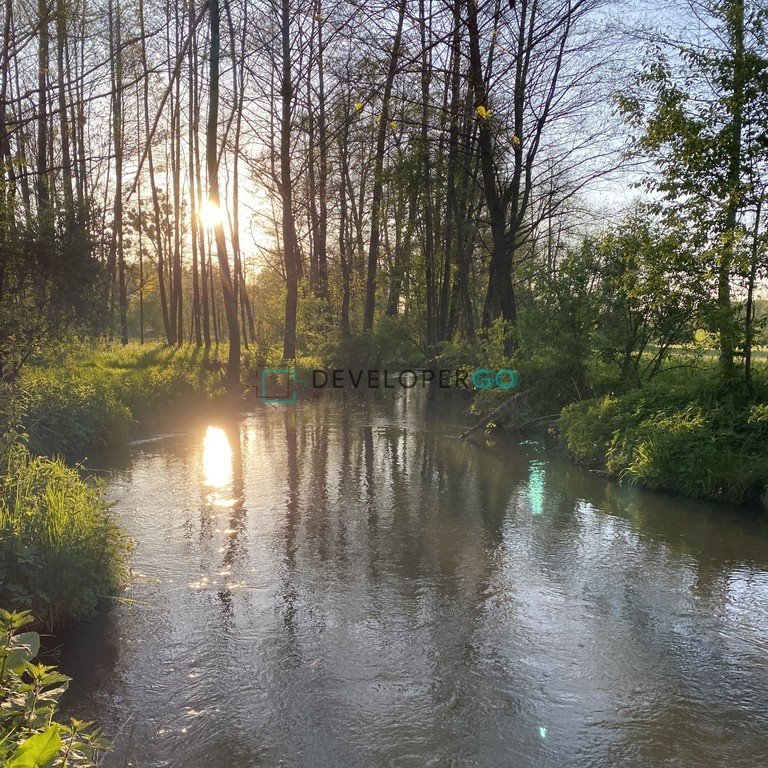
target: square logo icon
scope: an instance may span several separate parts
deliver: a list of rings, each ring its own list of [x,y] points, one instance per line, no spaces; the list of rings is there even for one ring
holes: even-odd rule
[[[264,403],[271,404],[295,404],[297,400],[297,392],[294,386],[297,380],[295,369],[281,368],[266,368],[262,370],[261,385],[261,398]]]

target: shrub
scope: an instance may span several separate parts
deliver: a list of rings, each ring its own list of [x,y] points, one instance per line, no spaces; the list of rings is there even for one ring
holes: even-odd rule
[[[8,768],[46,768],[50,766],[69,766],[73,768],[90,768],[97,764],[99,754],[108,748],[108,744],[90,724],[73,718],[66,724],[55,721],[59,700],[71,680],[53,667],[34,662],[40,648],[40,638],[36,632],[19,632],[34,620],[27,612],[16,613],[0,610],[0,763]]]
[[[108,513],[101,488],[82,479],[76,470],[65,465],[62,460],[32,456],[24,445],[18,442],[5,449],[0,468],[0,600],[3,604],[30,609],[39,622],[50,628],[93,615],[100,601],[117,593],[126,575],[127,540]]]
[[[765,382],[758,382],[751,391],[737,386],[723,387],[712,379],[667,388],[656,386],[643,390],[633,390],[621,396],[609,396],[568,406],[562,412],[558,424],[561,441],[576,460],[594,466],[601,466],[626,481],[691,496],[736,502],[755,501],[768,487],[768,413]]]
[[[126,439],[128,435],[132,418],[131,410],[117,399],[114,389],[102,377],[94,376],[90,380],[80,373],[58,376],[54,371],[37,372],[25,381],[20,396],[26,416],[24,422],[30,438],[30,448],[33,453],[73,457],[85,449],[105,446]]]
[[[335,349],[329,351],[325,358],[333,367],[356,366],[387,367],[391,369],[420,367],[426,360],[426,351],[419,345],[419,329],[416,319],[410,316],[386,317],[378,319],[373,329],[365,330],[339,343]]]

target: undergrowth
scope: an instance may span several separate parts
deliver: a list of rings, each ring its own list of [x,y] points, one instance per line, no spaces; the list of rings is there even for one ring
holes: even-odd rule
[[[750,386],[733,382],[726,385],[713,378],[692,378],[687,382],[670,385],[668,381],[620,395],[609,395],[568,406],[563,411],[558,423],[560,438],[568,452],[575,460],[593,467],[600,467],[628,482],[691,496],[735,502],[752,502],[765,495],[768,485],[768,381],[763,377]]]

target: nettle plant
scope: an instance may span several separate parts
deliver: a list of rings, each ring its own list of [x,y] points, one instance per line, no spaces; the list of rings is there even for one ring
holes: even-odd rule
[[[55,667],[35,662],[41,645],[39,633],[22,630],[34,620],[29,612],[10,612],[0,609],[0,764],[9,768],[87,768],[98,764],[99,756],[108,748],[108,744],[91,724],[72,718],[67,725],[54,721],[60,698],[67,688],[70,678],[58,672]]]

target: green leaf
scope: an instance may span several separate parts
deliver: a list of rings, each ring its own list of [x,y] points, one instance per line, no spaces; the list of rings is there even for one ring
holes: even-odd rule
[[[7,657],[6,668],[19,674],[23,670],[24,664],[37,656],[40,646],[40,639],[38,633],[34,632],[28,632],[19,634],[13,637],[7,652]]]
[[[43,768],[51,763],[60,751],[62,744],[58,725],[54,724],[45,731],[31,737],[24,741],[12,756],[6,768]]]

